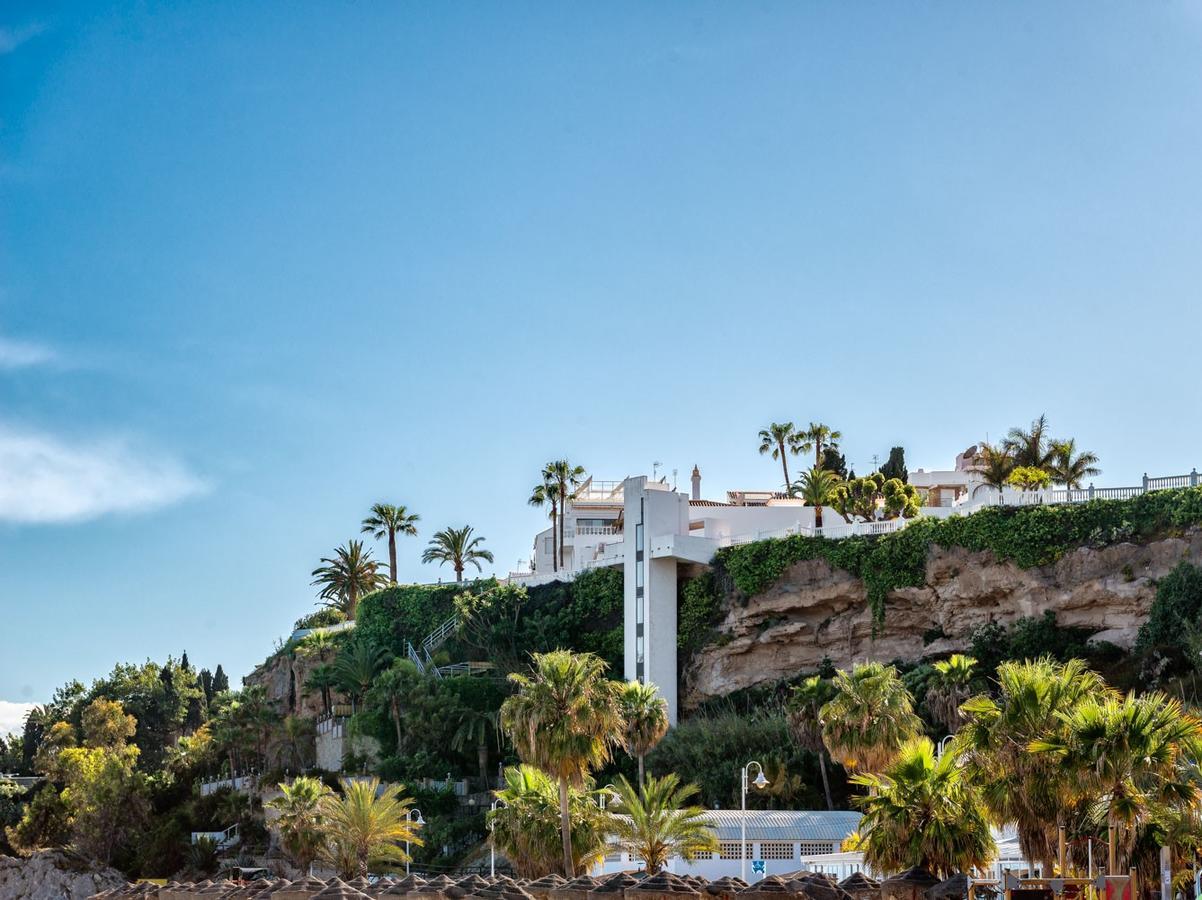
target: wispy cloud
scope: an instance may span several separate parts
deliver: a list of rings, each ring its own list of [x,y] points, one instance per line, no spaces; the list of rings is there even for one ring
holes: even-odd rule
[[[17,27],[9,26],[0,26],[0,55],[10,54],[27,41],[39,35],[45,30],[45,25],[38,23],[32,23],[27,25]]]
[[[207,485],[173,457],[139,450],[124,440],[103,440],[83,443],[0,424],[0,522],[31,524],[80,522],[115,513],[139,513],[161,508],[204,492]]]
[[[51,347],[39,343],[8,338],[0,334],[0,369],[10,370],[46,364],[56,361],[58,355]]]
[[[25,717],[35,704],[0,700],[0,737],[10,734],[20,732],[23,728]]]

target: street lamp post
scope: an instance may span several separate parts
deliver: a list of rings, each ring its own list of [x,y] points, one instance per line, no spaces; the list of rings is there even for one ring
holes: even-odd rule
[[[420,809],[411,808],[406,811],[406,822],[415,823],[419,826],[424,826],[425,822]],[[410,874],[410,860],[411,841],[406,839],[406,859],[405,868],[406,874]]]
[[[490,877],[495,877],[495,824],[493,820],[495,812],[499,807],[508,805],[502,800],[496,797],[493,801],[490,807],[490,818],[488,824],[488,829],[490,833]]]
[[[757,770],[757,775],[752,782],[756,788],[761,790],[768,785],[762,765],[757,761],[753,760],[741,768],[741,843],[740,876],[742,880],[746,882],[746,866],[747,850],[746,827],[746,804],[749,782],[749,770],[753,765]]]

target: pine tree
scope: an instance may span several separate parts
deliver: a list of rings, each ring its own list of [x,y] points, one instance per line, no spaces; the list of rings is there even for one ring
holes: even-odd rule
[[[211,703],[213,696],[213,674],[206,668],[202,668],[199,673],[199,682],[205,697],[206,704]]]
[[[225,673],[221,664],[218,665],[213,675],[212,686],[212,691],[214,695],[229,691],[229,682],[228,677]]]
[[[890,452],[888,460],[880,469],[881,474],[887,479],[896,478],[908,484],[908,471],[906,466],[903,447],[893,447]]]
[[[180,662],[180,669],[185,672],[190,672],[191,668],[186,650],[185,650],[182,655]]]

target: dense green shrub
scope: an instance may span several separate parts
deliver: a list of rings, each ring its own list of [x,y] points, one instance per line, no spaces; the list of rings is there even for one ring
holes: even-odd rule
[[[331,607],[325,607],[298,619],[294,624],[294,630],[321,628],[333,626],[346,621],[346,614],[341,610]]]
[[[1122,540],[1143,539],[1202,523],[1202,487],[1144,493],[1128,500],[1097,500],[1081,504],[1019,507],[989,507],[972,514],[944,519],[922,518],[900,532],[877,537],[854,537],[836,541],[804,536],[765,540],[719,550],[716,561],[742,595],[750,598],[780,579],[787,567],[802,560],[821,559],[864,580],[876,622],[883,622],[885,598],[891,590],[923,584],[925,560],[932,546],[961,547],[974,552],[989,551],[1000,560],[1010,560],[1024,568],[1053,563],[1069,551],[1080,546],[1102,546]]]
[[[1014,660],[1025,660],[1048,656],[1062,662],[1076,657],[1090,661],[1105,656],[1105,647],[1091,646],[1089,640],[1094,631],[1090,629],[1058,625],[1055,612],[1048,610],[1042,616],[1021,618],[1008,627],[995,623],[988,623],[977,628],[970,637],[968,654],[978,660],[977,671],[993,673],[1002,662]]]
[[[711,636],[722,609],[721,595],[712,573],[706,572],[694,578],[680,582],[678,606],[678,648],[686,655],[704,645]]]
[[[367,595],[360,601],[355,631],[360,637],[365,637],[398,656],[404,656],[406,641],[418,644],[430,633],[454,613],[454,597],[464,591],[478,592],[496,584],[494,579],[484,581],[430,585],[393,585]]]
[[[1171,572],[1158,582],[1156,596],[1150,610],[1147,622],[1141,627],[1137,640],[1137,650],[1146,651],[1156,648],[1183,648],[1189,630],[1197,626],[1202,608],[1202,569],[1183,561]]]

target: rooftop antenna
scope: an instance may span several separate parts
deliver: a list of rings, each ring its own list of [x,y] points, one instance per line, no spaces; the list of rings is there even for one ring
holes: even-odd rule
[[[672,490],[675,491],[677,486],[677,477],[678,471],[675,467],[672,471],[672,476],[673,480],[672,485]]]
[[[873,464],[873,471],[879,471],[879,454],[874,454],[872,458]]]
[[[653,472],[652,481],[658,481],[658,470],[663,464],[659,461],[653,461]]]

